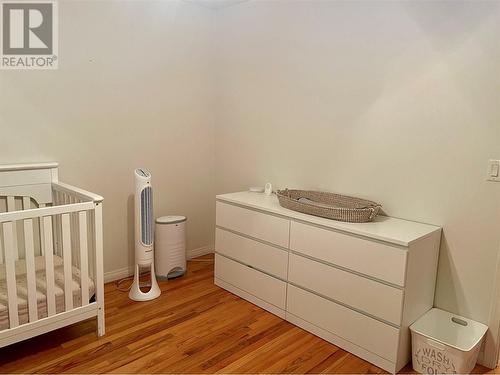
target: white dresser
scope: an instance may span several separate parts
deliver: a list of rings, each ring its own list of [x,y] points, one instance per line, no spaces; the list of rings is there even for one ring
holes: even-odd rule
[[[371,223],[345,223],[303,214],[283,208],[279,204],[276,196],[266,196],[260,193],[241,192],[216,196],[216,239],[215,284],[390,372],[398,372],[410,359],[410,325],[433,306],[436,274],[441,233],[441,227],[381,216]]]

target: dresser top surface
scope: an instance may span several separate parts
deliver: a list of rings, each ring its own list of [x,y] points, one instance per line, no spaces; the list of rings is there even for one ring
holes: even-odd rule
[[[384,216],[377,216],[374,221],[367,223],[350,223],[332,220],[305,214],[284,208],[280,206],[276,195],[268,196],[262,193],[257,193],[246,191],[219,195],[215,196],[217,200],[235,204],[283,216],[301,221],[366,237],[403,246],[409,246],[413,242],[441,230],[441,228],[437,226]]]

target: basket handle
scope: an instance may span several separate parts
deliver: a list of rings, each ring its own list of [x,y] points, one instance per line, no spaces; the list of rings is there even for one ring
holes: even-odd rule
[[[283,189],[285,190],[277,190],[277,194],[279,191],[279,194],[283,195],[289,198],[290,198],[290,193],[288,188]]]
[[[452,317],[451,320],[453,323],[458,324],[462,326],[467,326],[468,324],[468,322],[464,320],[457,317]]]

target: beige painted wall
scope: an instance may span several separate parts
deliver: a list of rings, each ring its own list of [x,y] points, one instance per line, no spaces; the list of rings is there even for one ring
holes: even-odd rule
[[[114,271],[133,265],[133,170],[140,166],[152,170],[156,215],[176,213],[188,216],[188,249],[203,247],[211,242],[214,217],[213,204],[214,135],[211,104],[212,84],[208,55],[211,48],[211,11],[182,1],[68,1],[60,1],[60,61],[58,71],[0,71],[0,163],[40,161],[60,161],[60,180],[104,195],[105,272]]]
[[[322,189],[365,197],[382,203],[388,215],[440,225],[444,228],[435,301],[439,307],[488,323],[500,242],[500,184],[485,182],[488,158],[500,158],[500,2],[433,2],[252,1],[219,11],[217,22],[217,50],[216,189],[218,193],[239,190],[270,181],[277,187]]]

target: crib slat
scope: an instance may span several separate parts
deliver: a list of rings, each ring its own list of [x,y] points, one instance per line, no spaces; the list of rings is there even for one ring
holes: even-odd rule
[[[3,243],[2,239],[4,238],[3,233],[3,226],[4,225],[0,226],[0,265],[4,263],[4,258],[3,253],[4,255],[3,247]]]
[[[29,321],[32,322],[36,321],[38,319],[37,304],[36,279],[35,260],[34,248],[33,229],[33,219],[26,219],[24,222],[25,254],[27,277],[28,303]]]
[[[43,239],[44,239],[44,229],[43,220],[44,219],[40,218],[38,220],[39,225],[40,241],[40,255],[42,255],[42,257],[45,253],[45,243]],[[42,208],[46,206],[45,205],[44,203],[40,203],[38,208]]]
[[[46,280],[47,287],[46,288],[47,308],[48,316],[52,316],[56,314],[55,295],[54,266],[53,257],[54,248],[52,226],[52,216],[43,217],[44,235],[45,258]]]
[[[79,247],[79,215],[76,213],[72,213],[70,217],[71,217],[71,222],[72,244],[72,256],[73,264],[79,268],[81,262],[78,251]],[[77,203],[77,199],[72,196],[71,199],[71,203]]]
[[[58,216],[60,215],[54,216],[54,221],[55,225],[54,232],[54,254],[61,255],[60,248],[61,248],[60,231],[60,216]],[[61,196],[61,192],[55,191],[56,206],[57,205],[62,205],[64,204]]]
[[[90,228],[89,233],[89,264],[94,265],[96,260],[96,255],[94,235],[95,229],[95,211],[93,210],[88,212],[88,227]],[[95,268],[96,267],[92,266],[89,269],[89,274],[91,279],[95,280]]]
[[[87,231],[87,215],[85,211],[79,212],[79,224],[80,246],[80,274],[81,296],[82,306],[88,305],[89,301],[89,296],[88,273],[88,254]]]
[[[26,249],[26,245],[25,242],[23,243],[18,243],[18,258],[21,259],[26,259],[26,255],[25,253]],[[22,196],[22,210],[27,210],[31,209],[31,198],[28,196]],[[23,226],[20,222],[20,226],[19,231],[23,230]]]
[[[70,214],[62,214],[62,231],[63,253],[64,277],[64,285],[65,307],[65,311],[73,310],[73,301],[72,278],[72,269],[71,246],[71,237]]]
[[[15,204],[15,197],[13,196],[8,196],[7,199],[7,211],[10,212],[16,211]]]
[[[9,327],[12,328],[19,326],[18,307],[18,301],[15,270],[14,245],[14,222],[8,222],[3,224],[5,254],[6,276],[8,300],[9,322]]]
[[[14,256],[15,260],[19,259],[18,247],[17,230],[17,224],[16,222],[12,222],[13,231],[14,235],[13,240],[13,249],[12,249]],[[13,196],[8,196],[7,199],[7,211],[10,212],[16,211],[15,201],[15,197]]]
[[[76,264],[74,265],[78,265],[78,261],[77,254],[73,253],[77,248],[76,239],[77,241],[77,236],[75,224],[75,215],[73,214],[71,215],[70,216],[70,225],[71,241],[72,257],[72,261]],[[71,196],[69,196],[69,203],[72,204],[74,203],[74,198]]]
[[[31,208],[31,201],[30,197],[24,196],[22,200],[23,204],[23,210],[26,210]]]

